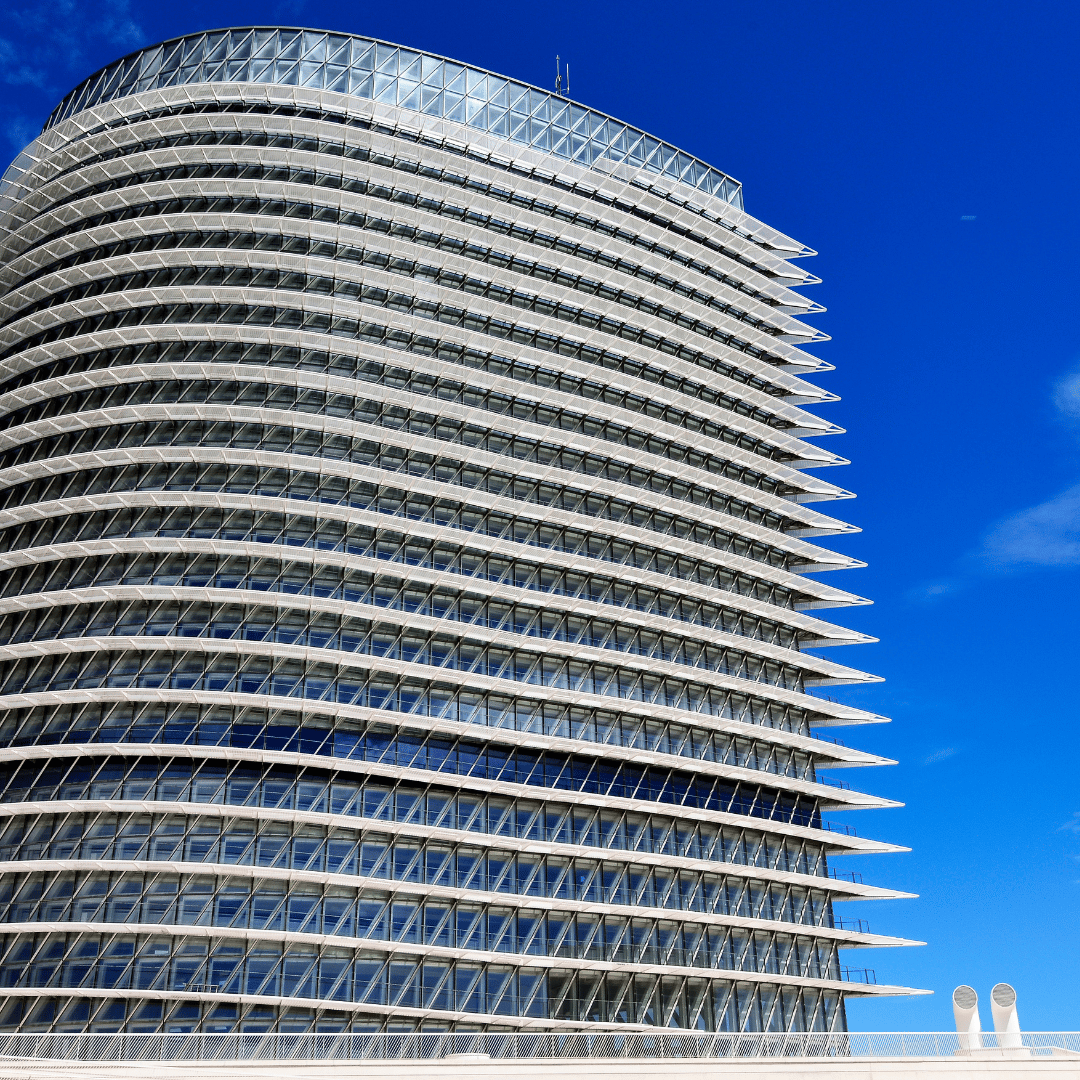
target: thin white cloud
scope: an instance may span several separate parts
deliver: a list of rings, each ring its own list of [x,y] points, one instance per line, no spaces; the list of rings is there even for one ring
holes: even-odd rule
[[[910,590],[907,594],[907,599],[914,602],[933,602],[962,589],[966,583],[963,579],[944,579],[922,584]]]
[[[1029,568],[1066,567],[1080,565],[1080,483],[1054,497],[1014,514],[993,526],[986,535],[974,558],[984,569],[1000,572]],[[1080,429],[1080,372],[1072,372],[1060,378],[1052,387],[1051,400],[1059,421],[1067,427]]]
[[[958,577],[931,582],[911,592],[911,599],[925,602],[939,599],[964,587],[985,574],[996,574],[1043,568],[1064,568],[1080,566],[1080,483],[1057,495],[1012,514],[990,527],[975,550],[960,560]],[[1050,397],[1057,421],[1080,436],[1080,372],[1072,372],[1061,377],[1052,387]]]
[[[957,755],[957,749],[952,747],[948,747],[936,751],[924,759],[923,764],[925,766],[938,763],[951,757]]]
[[[8,85],[31,85],[43,88],[46,81],[46,72],[42,67],[34,62],[34,58],[22,55],[11,41],[0,38],[0,81]]]
[[[1054,405],[1063,421],[1080,422],[1080,372],[1066,375],[1055,384],[1052,397]]]
[[[0,39],[0,83],[11,85],[31,85],[42,89],[55,90],[53,82],[59,79],[60,89],[66,89],[73,78],[82,78],[100,64],[100,46],[107,46],[108,60],[134,49],[144,42],[146,36],[131,15],[129,0],[57,0],[50,4],[36,2],[10,6],[5,12],[6,37]]]
[[[19,152],[31,142],[37,134],[40,124],[35,125],[25,117],[20,115],[15,115],[3,125],[3,133],[4,139],[15,153]]]
[[[1080,565],[1080,483],[1059,495],[1011,516],[995,525],[986,536],[975,557],[988,569],[998,571],[1042,567],[1066,567]]]

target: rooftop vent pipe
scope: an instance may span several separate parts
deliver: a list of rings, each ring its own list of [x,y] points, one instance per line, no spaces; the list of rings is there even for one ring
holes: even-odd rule
[[[994,1026],[1000,1048],[1018,1048],[1022,1046],[1022,1042],[1016,1007],[1016,992],[1011,985],[1004,983],[997,983],[991,991],[991,1004]]]
[[[978,1009],[978,999],[976,991],[968,985],[960,985],[953,991],[952,1000],[956,1027],[959,1037],[960,1051],[969,1051],[981,1048],[981,1024]]]

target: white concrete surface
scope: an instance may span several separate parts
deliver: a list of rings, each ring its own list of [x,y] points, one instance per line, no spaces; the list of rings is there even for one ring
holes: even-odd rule
[[[467,1054],[456,1060],[333,1062],[72,1062],[8,1059],[0,1060],[0,1080],[160,1080],[188,1078],[195,1080],[557,1080],[743,1080],[824,1080],[831,1077],[853,1080],[1000,1080],[1011,1078],[1080,1080],[1080,1054],[1064,1052],[1059,1056],[1006,1057],[998,1052],[945,1058],[887,1057],[876,1058],[696,1060],[571,1059],[539,1061],[504,1059],[490,1062]]]

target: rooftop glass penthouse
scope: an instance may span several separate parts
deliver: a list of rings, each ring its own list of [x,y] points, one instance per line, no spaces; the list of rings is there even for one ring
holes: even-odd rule
[[[282,28],[193,34],[120,59],[72,91],[3,178],[0,200],[0,1031],[579,1030],[610,1026],[728,1030],[842,1030],[845,995],[899,993],[843,966],[839,950],[902,943],[834,915],[835,902],[898,895],[829,871],[831,856],[898,849],[828,824],[828,811],[894,805],[819,774],[884,760],[819,736],[819,728],[880,721],[819,691],[872,678],[812,651],[868,639],[820,619],[819,610],[864,602],[808,574],[858,565],[816,541],[851,529],[811,506],[850,495],[811,471],[844,461],[810,440],[840,430],[805,408],[835,399],[803,377],[829,368],[802,348],[824,336],[800,320],[819,308],[793,289],[815,280],[790,260],[813,252],[745,214],[736,181],[660,140],[563,98],[474,68],[364,38]]]

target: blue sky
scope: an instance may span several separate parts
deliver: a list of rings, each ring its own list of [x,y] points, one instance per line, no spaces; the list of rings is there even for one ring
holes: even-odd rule
[[[865,531],[834,544],[871,564],[828,580],[875,599],[876,606],[837,611],[837,620],[878,636],[882,644],[835,651],[836,658],[886,676],[886,684],[839,692],[847,700],[893,717],[895,723],[844,733],[849,742],[901,760],[899,767],[842,774],[907,808],[848,815],[861,833],[911,846],[913,853],[844,860],[872,881],[921,894],[919,900],[846,906],[874,929],[930,942],[926,948],[848,953],[848,964],[875,966],[879,981],[934,989],[934,997],[852,1002],[848,1018],[860,1030],[948,1030],[952,1024],[949,993],[961,981],[978,988],[989,1028],[988,989],[999,979],[1016,985],[1021,1023],[1029,1030],[1080,1029],[1080,784],[1077,597],[1080,580],[1080,353],[1077,198],[1080,7],[1066,2],[839,2],[751,4],[479,0],[410,3],[196,0],[175,4],[97,0],[5,0],[0,36],[0,136],[9,157],[34,135],[60,95],[100,65],[143,44],[206,27],[273,23],[352,31],[434,51],[547,86],[557,51],[571,63],[573,97],[683,146],[743,181],[748,211],[823,253],[808,263],[824,281],[811,295],[830,309],[815,322],[835,339],[818,350],[838,369],[819,380],[844,399],[822,411],[851,432],[826,443],[855,463],[826,477],[860,493],[835,509]]]

